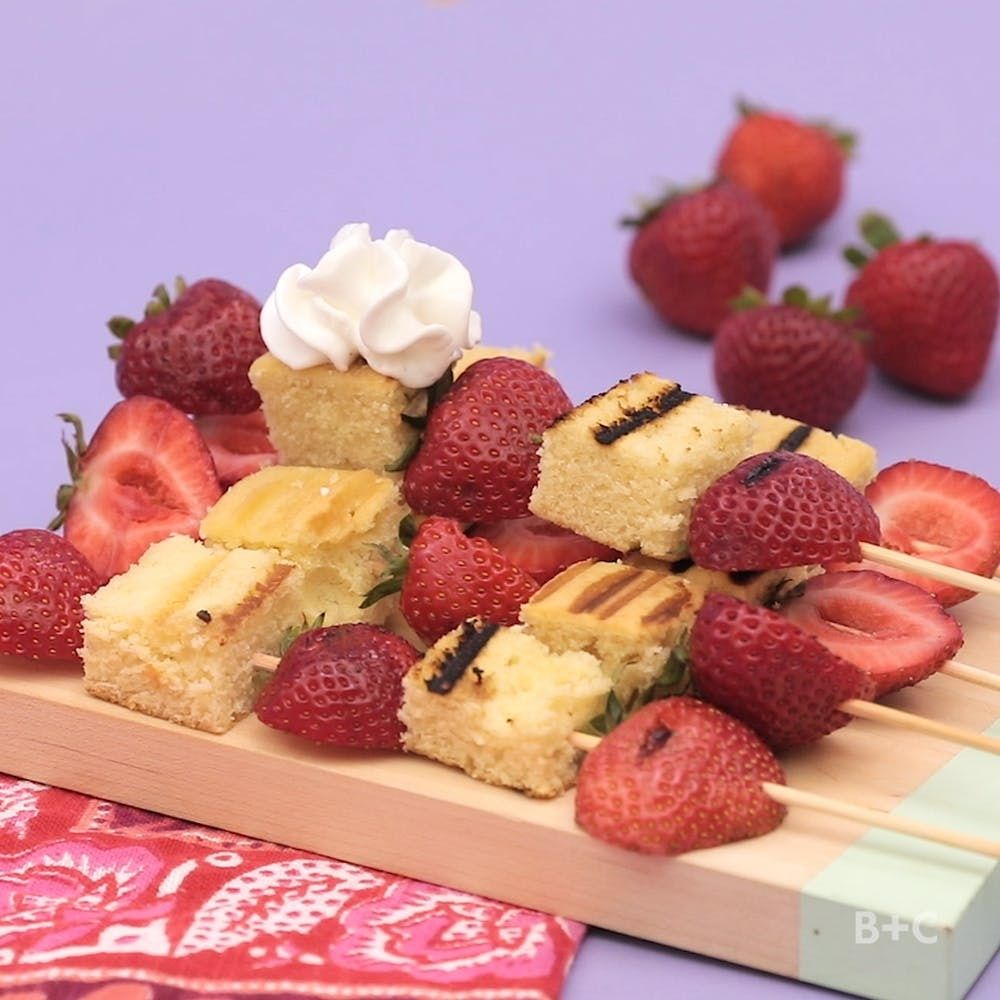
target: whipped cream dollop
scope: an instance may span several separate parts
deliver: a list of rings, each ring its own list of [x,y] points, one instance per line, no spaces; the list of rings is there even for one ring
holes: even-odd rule
[[[473,288],[469,272],[452,254],[416,240],[405,230],[390,230],[383,239],[372,239],[368,223],[343,225],[314,269],[300,263],[285,269],[263,307],[260,321],[263,340],[271,353],[290,368],[301,369],[328,363],[344,372],[359,356],[377,371],[415,389],[432,385],[463,352],[481,339],[480,316],[471,308]]]

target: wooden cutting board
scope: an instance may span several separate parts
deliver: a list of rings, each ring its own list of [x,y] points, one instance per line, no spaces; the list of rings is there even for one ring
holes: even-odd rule
[[[995,861],[793,808],[782,827],[766,837],[670,859],[640,856],[596,842],[574,826],[572,794],[546,803],[476,782],[455,770],[413,756],[330,751],[269,730],[250,717],[223,737],[196,732],[89,698],[77,671],[0,657],[0,771],[557,914],[675,947],[862,995],[905,1000],[956,1000],[964,995],[1000,944],[1000,882]],[[858,720],[809,749],[784,756],[789,784],[1000,839],[1000,758]],[[1000,694],[944,677],[892,697],[891,704],[982,731],[1000,721]],[[1000,601],[980,596],[957,610],[968,636],[961,660],[1000,672]]]

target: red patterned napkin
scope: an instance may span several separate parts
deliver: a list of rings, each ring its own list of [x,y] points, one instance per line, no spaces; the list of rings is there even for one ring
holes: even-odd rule
[[[14,1000],[244,1000],[248,998],[368,998],[547,1000],[558,995],[585,929],[579,924],[450,890],[0,775],[0,999]]]

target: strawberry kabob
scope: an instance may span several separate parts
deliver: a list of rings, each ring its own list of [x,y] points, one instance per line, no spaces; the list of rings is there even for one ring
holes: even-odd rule
[[[913,664],[901,664],[898,673],[865,670],[866,654],[855,645],[849,659],[841,659],[793,622],[796,617],[804,621],[821,602],[836,604],[836,589],[877,586],[881,577],[866,571],[858,582],[852,572],[819,577],[804,590],[813,595],[807,604],[793,604],[790,618],[719,595],[709,595],[692,630],[692,671],[699,689],[709,700],[749,722],[773,747],[784,748],[809,742],[859,716],[909,728],[985,750],[1000,752],[1000,741],[873,703],[868,700],[941,670],[947,672],[963,637],[956,623],[930,598],[897,581],[891,596],[909,601],[912,618],[936,644]],[[864,497],[833,471],[807,456],[776,452],[748,458],[706,490],[694,508],[690,528],[691,552],[700,565],[727,570],[858,561],[859,539],[879,537],[879,519]],[[959,665],[956,674],[995,686],[996,676]],[[786,683],[797,689],[802,704],[785,704],[773,695]],[[814,610],[813,629],[821,637],[838,629],[818,626]],[[754,636],[760,636],[764,644],[754,648]],[[871,601],[854,603],[872,609]]]

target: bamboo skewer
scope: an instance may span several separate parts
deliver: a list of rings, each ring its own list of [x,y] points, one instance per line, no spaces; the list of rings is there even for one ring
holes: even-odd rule
[[[1000,579],[982,576],[905,553],[861,541],[860,546],[862,556],[872,562],[931,578],[966,590],[1000,596]]]
[[[961,745],[1000,755],[1000,740],[974,731],[965,729],[890,707],[860,699],[850,699],[837,706],[842,711],[853,716],[920,733]],[[1000,677],[953,661],[948,661],[949,670],[941,670],[964,680],[975,678],[988,678],[991,683],[987,685],[1000,689]],[[257,652],[251,659],[252,666],[272,671],[279,662],[280,658]],[[972,683],[984,683],[981,679]]]
[[[974,731],[965,729],[876,703],[858,699],[849,699],[837,706],[840,710],[852,716],[893,726],[904,730],[917,732],[961,745],[993,753],[1000,754],[1000,740]]]
[[[954,660],[946,660],[937,672],[953,678],[975,684],[979,686],[995,690],[1000,690],[1000,674],[967,665]]]
[[[1000,859],[1000,842],[896,815],[886,811],[863,806],[772,782],[762,782],[761,787],[768,796],[783,805],[805,808],[861,823],[865,825],[911,836]],[[600,744],[600,738],[589,734],[573,733],[570,739],[571,744],[578,749],[588,752]]]

